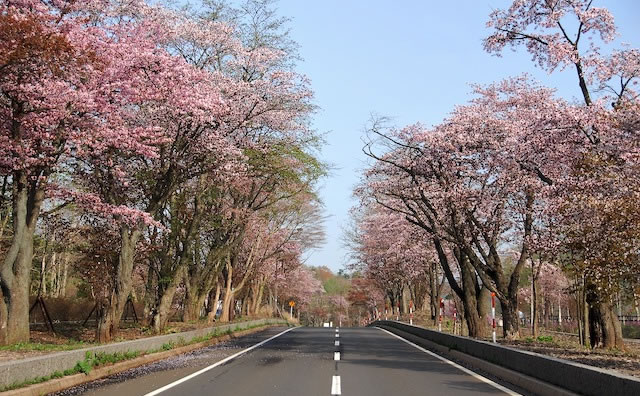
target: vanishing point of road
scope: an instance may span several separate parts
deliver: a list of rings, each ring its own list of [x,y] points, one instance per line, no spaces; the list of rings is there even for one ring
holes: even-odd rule
[[[430,352],[384,330],[376,328],[271,328],[264,331],[138,368],[62,392],[57,395],[127,396],[131,395],[164,396],[193,395],[232,395],[236,396],[255,395],[275,396],[286,395],[469,395],[518,395],[519,393]]]

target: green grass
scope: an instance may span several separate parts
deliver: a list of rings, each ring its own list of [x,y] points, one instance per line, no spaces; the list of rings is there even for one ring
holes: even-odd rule
[[[28,352],[31,351],[64,351],[77,349],[89,346],[82,341],[70,340],[64,344],[48,344],[25,342],[18,343],[4,346],[0,346],[0,351]]]

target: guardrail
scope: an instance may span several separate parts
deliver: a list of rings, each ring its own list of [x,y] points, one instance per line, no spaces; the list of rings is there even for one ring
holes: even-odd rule
[[[376,321],[369,325],[380,327],[398,334],[400,332],[414,336],[413,341],[417,343],[421,339],[470,356],[533,378],[569,391],[585,395],[595,396],[606,395],[640,395],[640,379],[618,373],[564,360],[473,339],[439,332],[394,321]],[[536,393],[535,389],[527,389]]]
[[[68,351],[60,352],[24,359],[0,363],[0,387],[50,375],[54,372],[73,368],[78,361],[82,361],[85,357],[87,352],[112,354],[118,352],[122,353],[139,351],[140,352],[162,349],[164,345],[187,343],[196,338],[213,334],[222,335],[229,331],[239,331],[258,326],[276,324],[286,324],[286,320],[278,319],[260,319],[249,321],[241,322],[178,333],[156,336],[121,342],[112,343]]]

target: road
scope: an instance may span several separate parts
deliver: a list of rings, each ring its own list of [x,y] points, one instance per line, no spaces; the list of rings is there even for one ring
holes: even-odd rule
[[[170,359],[66,391],[59,395],[80,395],[119,396],[129,395],[166,396],[189,395],[338,395],[516,395],[517,393],[429,352],[383,330],[375,328],[303,328],[294,329],[274,328],[224,344],[207,348],[188,355]]]

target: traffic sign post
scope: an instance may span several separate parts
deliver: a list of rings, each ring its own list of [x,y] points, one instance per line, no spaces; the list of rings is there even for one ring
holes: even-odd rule
[[[292,299],[290,302],[289,300],[290,312],[290,317],[293,318],[293,314],[292,312],[294,305],[295,307],[295,303]]]

